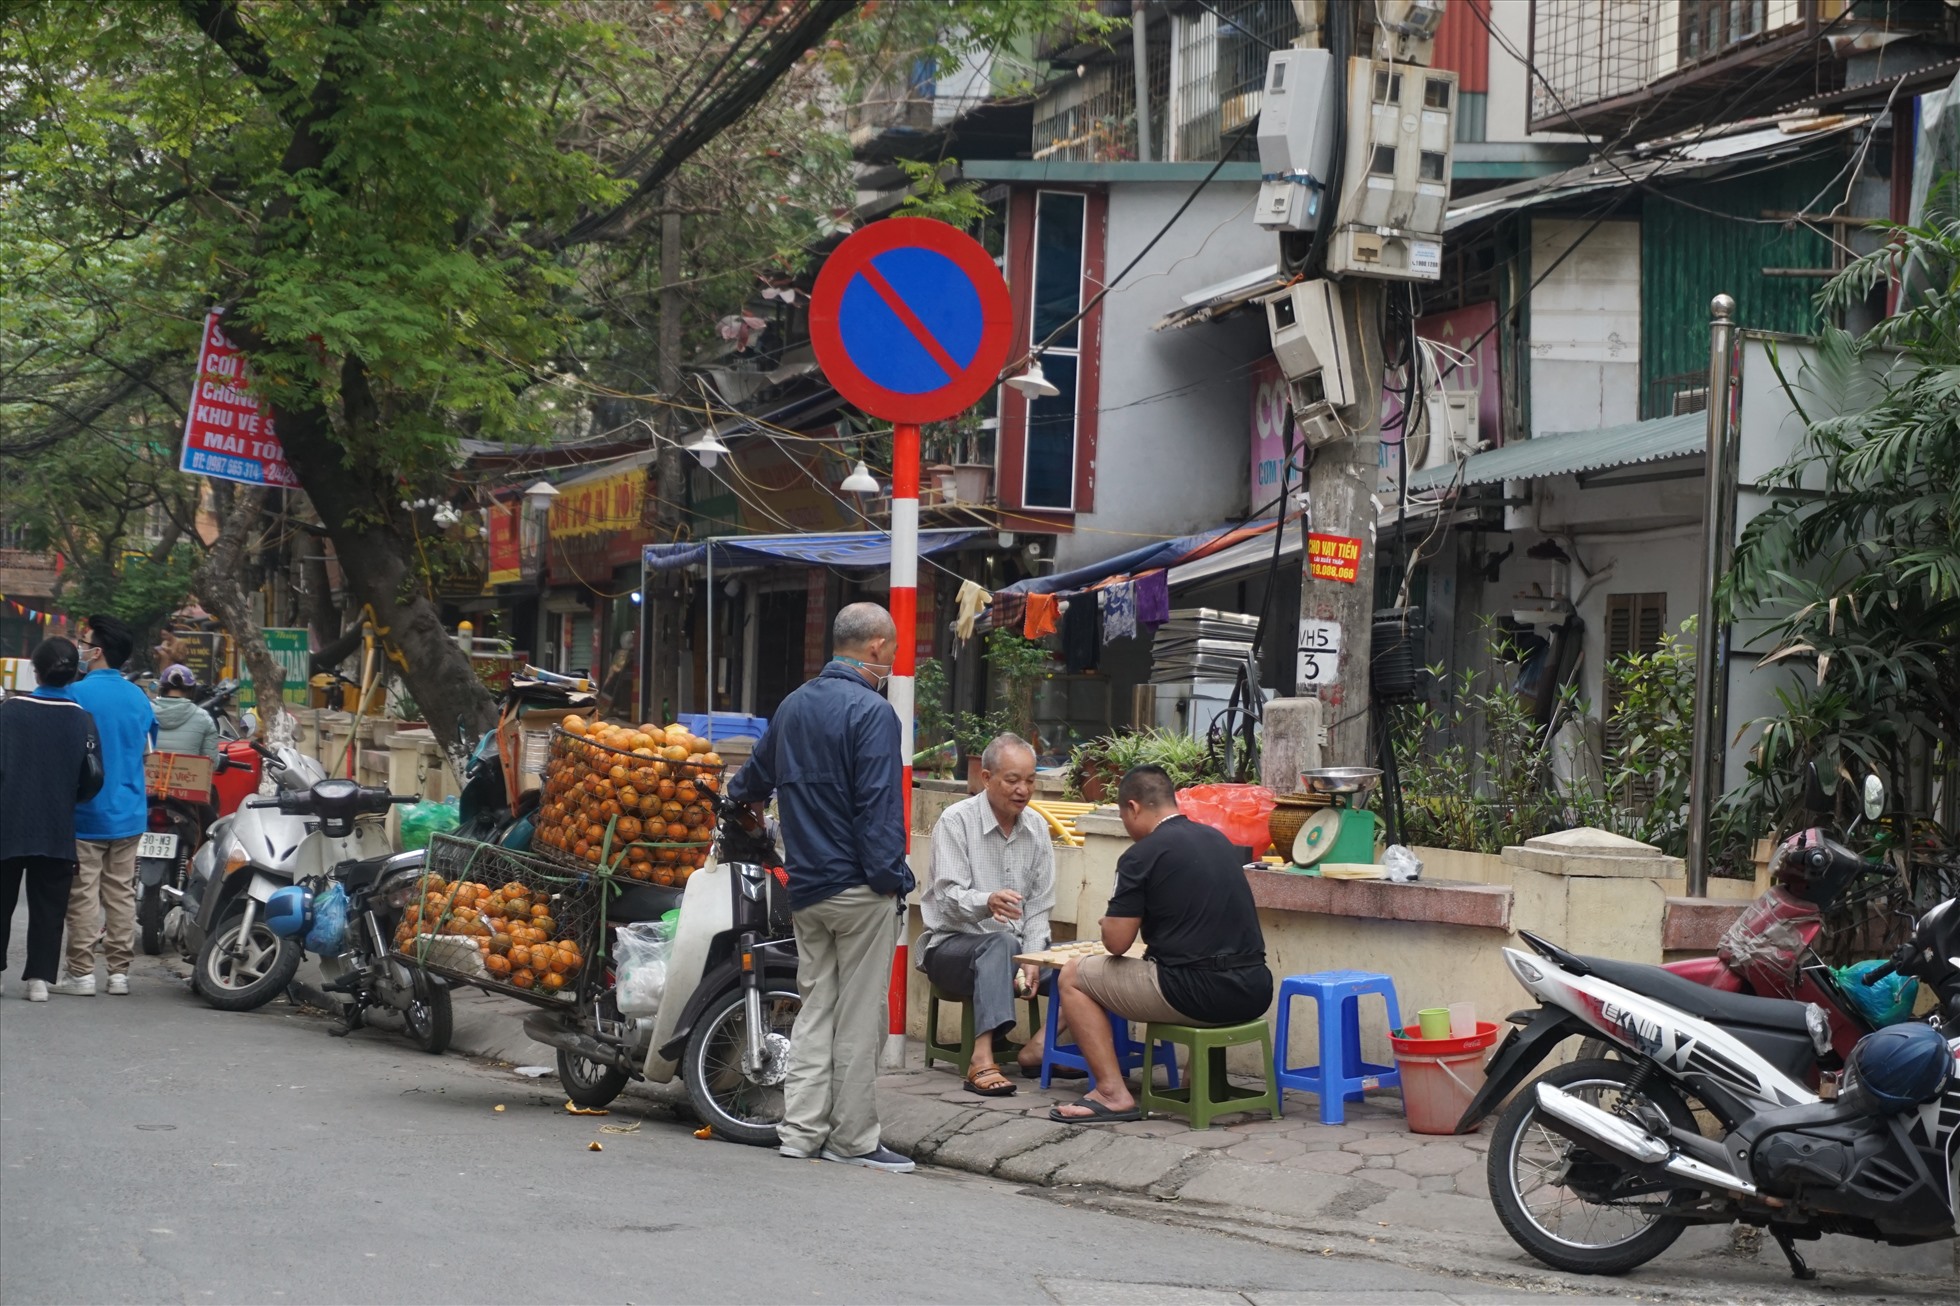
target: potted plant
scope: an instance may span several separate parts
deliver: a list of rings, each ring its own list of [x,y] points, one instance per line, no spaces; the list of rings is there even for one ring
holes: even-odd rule
[[[1157,726],[1140,731],[1123,731],[1097,738],[1079,747],[1070,758],[1070,783],[1085,801],[1099,801],[1113,793],[1117,783],[1128,770],[1141,765],[1155,765],[1164,769],[1177,789],[1223,781],[1204,741]]]

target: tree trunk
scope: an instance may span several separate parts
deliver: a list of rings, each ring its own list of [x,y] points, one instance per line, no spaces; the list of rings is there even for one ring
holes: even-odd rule
[[[288,711],[283,699],[284,669],[271,655],[258,625],[252,620],[250,596],[242,578],[267,491],[256,486],[232,492],[224,482],[217,482],[216,504],[221,520],[219,536],[193,575],[193,588],[203,606],[217,619],[224,630],[230,634],[253,683],[263,733],[269,733],[278,715]]]

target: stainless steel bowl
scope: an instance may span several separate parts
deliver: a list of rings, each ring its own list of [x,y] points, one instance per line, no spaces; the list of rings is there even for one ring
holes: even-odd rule
[[[1352,795],[1357,799],[1371,792],[1379,782],[1383,774],[1380,769],[1364,767],[1344,767],[1301,771],[1300,776],[1302,789],[1306,792],[1327,795]]]

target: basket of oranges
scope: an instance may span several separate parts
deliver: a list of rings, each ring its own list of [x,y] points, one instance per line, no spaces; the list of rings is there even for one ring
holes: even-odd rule
[[[535,843],[550,858],[584,870],[596,868],[611,874],[663,885],[679,885],[707,862],[715,831],[714,802],[722,784],[724,765],[709,743],[679,725],[620,726],[571,715],[553,733],[537,815]]]
[[[416,900],[406,904],[394,935],[395,949],[407,962],[451,978],[544,1005],[574,999],[588,959],[599,950],[603,913],[604,883],[589,875],[567,875],[536,858],[502,848],[438,834],[431,841],[426,872],[417,886]]]

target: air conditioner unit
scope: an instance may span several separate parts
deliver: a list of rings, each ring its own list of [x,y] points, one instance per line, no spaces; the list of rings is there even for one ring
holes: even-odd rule
[[[1263,228],[1285,231],[1314,231],[1319,225],[1331,166],[1335,112],[1331,53],[1325,50],[1288,48],[1269,54],[1257,134],[1262,183],[1253,221]]]
[[[1355,402],[1356,388],[1338,286],[1323,280],[1296,283],[1265,299],[1272,349],[1283,373],[1309,404],[1324,401],[1343,408]]]
[[[1479,388],[1451,389],[1431,388],[1424,395],[1425,419],[1420,430],[1409,435],[1408,467],[1411,474],[1453,464],[1476,452],[1481,443],[1479,428]]]
[[[1328,246],[1326,268],[1330,274],[1434,281],[1440,278],[1443,225],[1449,189],[1458,86],[1456,73],[1358,58],[1348,61],[1349,123],[1339,208]]]

